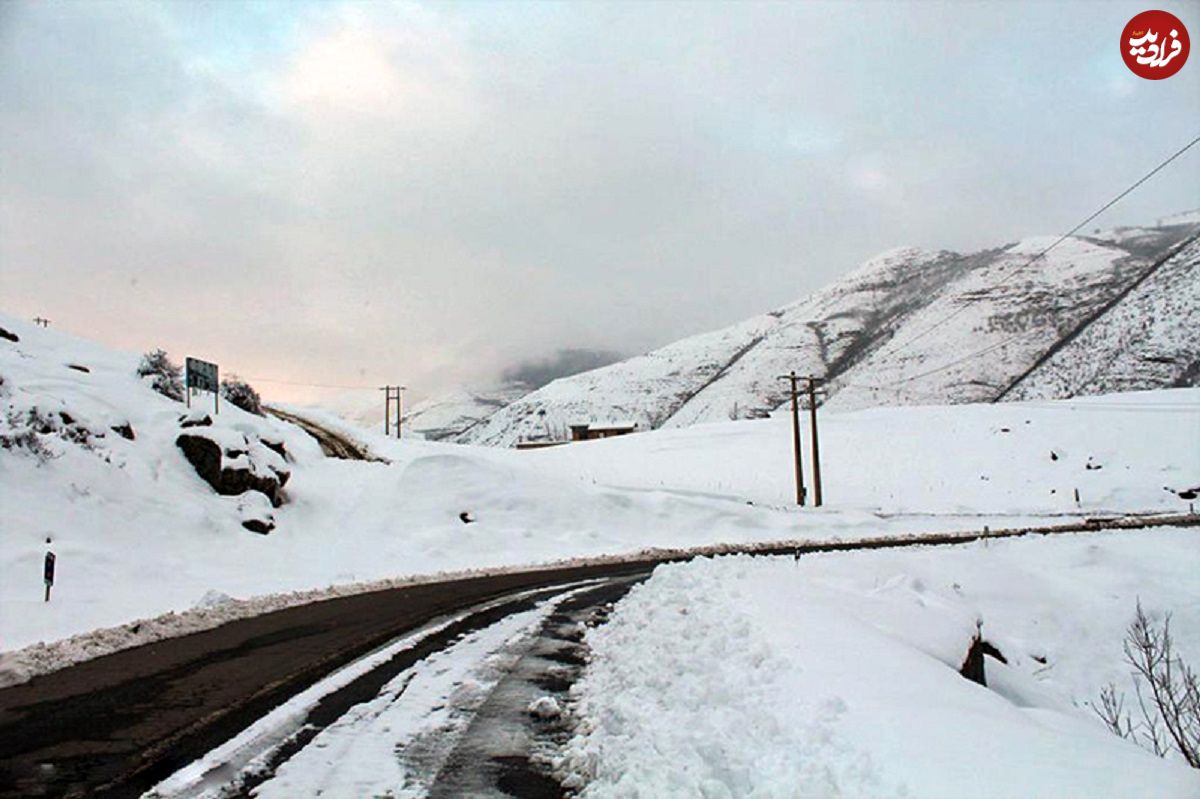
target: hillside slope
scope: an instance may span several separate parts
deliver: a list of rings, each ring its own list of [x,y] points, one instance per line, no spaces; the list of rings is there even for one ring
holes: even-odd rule
[[[405,410],[403,423],[406,433],[410,431],[427,440],[445,440],[460,436],[502,408],[530,392],[531,387],[519,382],[503,382],[483,388],[458,389],[424,399],[413,404]]]
[[[375,458],[366,461],[326,457],[317,442],[299,427],[223,405],[215,416],[206,397],[187,407],[156,392],[136,374],[139,357],[0,314],[0,652],[171,611],[224,613],[229,599],[456,570],[507,566],[671,547],[781,540],[832,540],[1068,520],[1071,516],[1186,509],[1179,494],[1200,485],[1198,389],[1180,389],[1064,402],[890,409],[826,414],[821,425],[826,507],[799,511],[794,508],[789,420],[781,417],[678,429],[530,452],[386,438],[378,427],[356,431],[329,413],[314,420],[354,440]],[[185,436],[220,442],[215,455],[228,483],[221,494],[194,468],[179,440]],[[43,601],[42,558],[48,548],[57,553],[59,574],[51,602]],[[138,640],[136,623],[101,637],[110,641]],[[69,658],[93,650],[78,641],[61,652]],[[29,655],[36,663],[62,662],[39,649]],[[152,629],[181,630],[174,615]],[[275,607],[273,598],[246,609]],[[8,668],[0,656],[0,685]]]
[[[1196,383],[1196,348],[1188,334],[1200,312],[1194,239],[1200,231],[1200,216],[1190,213],[1150,228],[1123,228],[1067,239],[1042,258],[1031,260],[1055,240],[1044,236],[970,254],[902,248],[874,257],[846,277],[800,301],[723,329],[687,338],[641,356],[557,381],[516,401],[458,437],[459,442],[509,446],[519,441],[562,437],[571,423],[632,419],[644,428],[679,427],[699,423],[765,416],[784,403],[786,383],[778,377],[790,371],[827,376],[831,406],[849,409],[874,406],[994,401],[1012,394],[1016,385],[1029,386],[1013,396],[1059,397]],[[1113,354],[1108,369],[1067,377],[1067,370],[1087,368],[1092,358],[1079,355],[1098,348]],[[1125,343],[1141,335],[1146,356],[1134,358]],[[1046,355],[1076,339],[1079,343],[1052,360]],[[1144,368],[1145,358],[1159,358],[1154,368]]]
[[[1027,377],[1014,386],[1004,399],[1043,399],[1139,389],[1149,386],[1192,386],[1200,383],[1200,313],[1200,243],[1195,240],[1116,302],[1110,310],[1066,342]]]

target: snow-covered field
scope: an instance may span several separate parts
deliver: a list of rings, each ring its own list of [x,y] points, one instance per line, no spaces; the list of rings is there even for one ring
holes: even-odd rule
[[[1159,510],[1181,512],[1188,506],[1166,488],[1181,489],[1200,483],[1200,389],[1182,389],[1016,404],[871,409],[857,412],[818,412],[824,496],[834,530],[849,511],[889,514],[1019,514],[1042,515]],[[703,425],[524,453],[528,463],[548,475],[575,475],[578,479],[641,490],[661,489],[715,497],[734,497],[781,505],[794,497],[790,417],[779,413],[771,419]],[[801,418],[806,478],[812,486],[807,413]]]
[[[1178,760],[1161,760],[1108,732],[1089,706],[1108,681],[1133,695],[1120,644],[1139,598],[1150,615],[1174,612],[1173,628],[1182,656],[1200,659],[1200,531],[1180,530],[1015,540],[957,547],[812,555],[800,559],[735,556],[664,566],[620,602],[608,623],[587,633],[593,659],[573,694],[581,726],[560,764],[565,774],[587,783],[586,798],[682,796],[729,797],[853,796],[892,797],[1180,797],[1200,795],[1200,774]],[[977,626],[1008,662],[986,658],[987,688],[958,674]]]
[[[846,539],[1030,523],[1104,512],[1183,511],[1187,504],[1166,490],[1200,485],[1200,391],[1191,389],[1140,393],[1069,402],[823,413],[821,422],[826,508],[797,510],[792,503],[789,420],[785,417],[699,426],[532,452],[390,440],[373,430],[353,433],[386,463],[327,459],[308,435],[290,425],[224,405],[207,431],[222,441],[245,441],[254,458],[265,453],[257,440],[285,445],[288,502],[274,510],[260,493],[219,497],[196,473],[175,445],[185,408],[153,391],[134,374],[138,358],[0,314],[0,324],[20,341],[0,340],[0,435],[25,439],[0,450],[0,653],[173,612],[151,626],[156,637],[310,597],[284,597],[239,604],[228,601],[410,576],[719,543]],[[144,640],[132,624],[70,645],[67,661]],[[42,562],[47,535],[58,558],[52,602],[42,602]],[[24,665],[8,657],[9,678],[36,663],[60,663],[42,649],[26,650]],[[277,527],[265,537],[242,528],[243,518],[270,513]],[[112,430],[127,423],[135,433],[132,441]],[[464,526],[462,511],[477,520]]]

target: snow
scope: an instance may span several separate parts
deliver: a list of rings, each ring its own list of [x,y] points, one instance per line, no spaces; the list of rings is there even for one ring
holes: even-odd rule
[[[481,423],[498,410],[529,393],[530,387],[520,382],[504,382],[468,389],[455,389],[415,403],[404,410],[404,425],[406,434],[410,430],[429,440],[441,440],[461,435],[471,428]]]
[[[1200,390],[1184,389],[1039,403],[874,409],[847,413],[819,410],[823,487],[829,511],[811,511],[835,531],[852,511],[887,514],[1055,514],[1121,512],[1132,510],[1183,511],[1186,505],[1163,487],[1183,488],[1200,481]],[[568,476],[636,490],[659,489],[696,496],[739,497],[769,505],[785,504],[793,494],[790,415],[777,413],[772,419],[692,426],[522,453],[522,461],[549,476]],[[806,474],[812,486],[807,414],[801,419]]]
[[[309,747],[288,761],[274,778],[264,782],[255,794],[261,797],[311,795],[319,788],[335,795],[375,795],[423,776],[405,771],[393,755],[396,744],[423,733],[447,733],[448,729],[469,719],[467,695],[486,696],[486,686],[500,676],[501,650],[510,639],[523,636],[561,601],[574,592],[568,592],[529,611],[513,614],[435,654],[393,678],[378,695],[320,733]],[[160,782],[146,795],[155,799],[182,797],[205,799],[223,796],[239,775],[259,772],[269,763],[271,755],[300,731],[308,714],[322,699],[459,620],[494,603],[486,603],[476,609],[434,622],[355,660],[279,706],[228,741]]]
[[[550,602],[535,610],[514,614],[477,633],[469,635],[452,648],[436,654],[390,681],[375,698],[359,705],[322,732],[304,750],[281,766],[273,779],[261,784],[254,794],[259,799],[287,799],[308,795],[419,797],[425,796],[440,764],[411,763],[401,756],[405,748],[417,744],[423,736],[446,750],[470,720],[472,711],[482,704],[512,658],[505,647],[527,635],[550,610]]]
[[[1001,247],[968,254],[903,247],[879,254],[832,284],[796,302],[715,331],[695,335],[619,363],[556,381],[493,413],[455,440],[509,447],[522,440],[567,437],[565,425],[628,416],[642,428],[673,427],[765,416],[788,400],[780,376],[791,371],[829,377],[830,407],[847,408],[991,401],[1066,336],[1116,298],[1176,245],[1200,231],[1195,212],[1161,220],[1157,227],[1119,229],[1065,239],[1043,257],[1032,259],[1059,239],[1051,235],[1035,236]],[[1197,258],[1181,258],[1161,276],[1103,314],[1084,341],[1060,355],[1032,397],[1050,398],[1194,383],[1195,343]]]
[[[134,374],[138,358],[0,314],[0,325],[21,337],[19,342],[0,341],[0,436],[26,430],[29,410],[55,420],[64,411],[75,421],[32,436],[43,454],[21,447],[0,449],[0,653],[0,680],[9,682],[120,648],[207,628],[228,620],[330,596],[403,584],[413,578],[669,549],[769,541],[827,541],[1064,521],[1100,513],[1184,511],[1187,505],[1167,490],[1200,486],[1200,389],[1146,392],[1065,402],[820,412],[826,507],[797,510],[792,500],[790,421],[786,416],[649,432],[529,452],[393,439],[316,414],[317,419],[356,439],[384,460],[365,462],[328,459],[306,432],[275,419],[256,417],[224,404],[211,426],[188,428],[240,450],[259,439],[286,445],[289,502],[272,510],[261,495],[218,496],[194,471],[174,444],[186,408],[153,392]],[[42,560],[49,534],[59,571],[51,603],[43,602]],[[265,537],[242,528],[245,517],[270,513],[277,527]],[[109,428],[127,423],[136,431],[131,442]],[[208,608],[202,598],[219,594],[232,599]],[[268,449],[251,447],[265,463],[278,456]],[[460,512],[477,520],[464,526]]]
[[[528,713],[538,719],[550,719],[559,717],[563,713],[559,703],[554,697],[548,696],[541,696],[530,703],[527,709]]]
[[[1200,242],[1193,242],[1136,288],[1107,314],[1049,359],[1047,363],[1014,391],[1013,399],[1047,399],[1067,393],[1092,394],[1136,387],[1152,379],[1169,386],[1180,364],[1200,364],[1200,341],[1193,332],[1200,328]]]
[[[363,445],[376,461],[333,460],[299,427],[225,406],[207,425],[181,427],[209,415],[156,394],[135,373],[137,357],[0,314],[0,325],[21,340],[0,339],[0,686],[113,651],[308,602],[454,575],[766,542],[828,542],[1187,510],[1179,492],[1200,487],[1200,388],[1179,388],[1049,401],[1070,385],[1099,390],[1115,375],[1136,376],[1146,355],[1168,358],[1194,345],[1172,325],[1195,297],[1171,288],[1189,280],[1197,262],[1193,246],[1130,294],[1107,317],[1050,360],[1021,403],[856,409],[835,399],[819,411],[825,506],[794,507],[790,418],[759,403],[742,413],[721,410],[751,394],[779,398],[775,376],[795,361],[798,336],[810,336],[806,357],[825,358],[832,343],[881,328],[852,314],[879,285],[961,272],[953,254],[895,250],[834,288],[773,315],[545,388],[520,403],[525,432],[553,429],[590,404],[572,399],[581,382],[599,393],[611,378],[626,394],[609,415],[648,419],[664,429],[531,452],[390,438],[312,409],[300,413]],[[1158,618],[1170,610],[1184,656],[1200,657],[1200,557],[1196,532],[1184,529],[1003,541],[965,547],[809,555],[799,560],[728,557],[663,567],[621,602],[610,623],[587,634],[595,658],[566,708],[550,696],[535,697],[527,712],[581,720],[559,767],[588,796],[1058,796],[1197,795],[1197,777],[1175,762],[1157,760],[1105,730],[1087,705],[1109,681],[1129,690],[1120,641],[1138,599]],[[424,786],[412,764],[394,757],[397,743],[437,739],[483,701],[508,647],[549,611],[546,606],[472,635],[401,676],[282,767],[259,795],[306,795],[318,782],[335,796]],[[161,787],[163,795],[191,795],[236,768],[253,767],[292,733],[314,701],[439,626],[438,622],[332,676]],[[216,441],[225,463],[264,476],[287,472],[286,502],[277,508],[260,492],[220,497],[197,474],[174,443],[182,431]],[[1121,258],[1110,242],[1071,240],[1002,300],[1018,315],[1033,284],[1048,292],[1061,283],[1093,285]],[[985,275],[1046,245],[1032,239],[1008,249],[927,307],[956,308]],[[1009,661],[987,663],[989,688],[974,685],[957,674],[971,640],[980,631]],[[53,600],[44,603],[40,570],[48,536],[58,561]],[[949,329],[964,341],[995,317],[966,309]],[[907,398],[942,397],[967,371],[913,387]],[[906,294],[890,309],[923,325],[939,315],[908,307]],[[267,536],[242,528],[248,518],[276,525]],[[934,337],[913,352],[944,358]],[[1103,380],[1078,366],[1090,357],[1103,365]],[[536,415],[546,397],[558,397],[557,412]],[[481,422],[502,440],[517,428]],[[804,472],[813,485],[806,418]],[[672,417],[661,417],[661,391],[671,395]],[[991,328],[979,341],[1004,340],[1005,330]],[[695,423],[743,414],[763,419]]]
[[[1200,533],[1182,530],[994,542],[961,547],[771,558],[729,557],[664,566],[619,602],[608,623],[587,633],[593,659],[572,692],[572,710],[581,724],[558,765],[573,784],[589,781],[582,797],[733,796],[1079,797],[1194,796],[1200,791],[1200,775],[1179,761],[1159,759],[1107,731],[1088,705],[1110,680],[1131,693],[1120,645],[1138,599],[1155,616],[1172,610],[1181,653],[1194,659],[1200,654]],[[966,680],[958,673],[976,629],[1006,657],[1008,665],[986,658],[988,688]]]

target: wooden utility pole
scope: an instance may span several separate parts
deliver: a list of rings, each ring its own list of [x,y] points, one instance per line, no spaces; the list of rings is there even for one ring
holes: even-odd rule
[[[814,490],[814,506],[819,507],[823,504],[817,421],[817,391],[815,385],[818,381],[823,382],[822,378],[816,378],[810,375],[806,378],[809,403],[811,432],[811,444]]]
[[[403,397],[402,392],[406,390],[406,386],[398,386],[396,391],[397,413],[396,436],[399,440],[402,436],[403,410]]]
[[[385,436],[390,436],[391,432],[391,419],[390,412],[394,386],[388,385],[380,389],[385,391],[385,409],[384,432]]]
[[[797,382],[799,378],[793,370],[787,375],[782,375],[779,379],[790,380],[791,408],[793,440],[794,463],[796,490],[796,500],[798,505],[804,506],[806,493],[803,476],[801,445],[799,422],[798,393]]]
[[[406,386],[394,386],[388,385],[379,389],[385,391],[385,414],[384,431],[386,436],[391,435],[391,419],[390,412],[392,400],[395,400],[397,409],[396,436],[399,439],[401,435],[403,413],[402,392],[406,390]]]

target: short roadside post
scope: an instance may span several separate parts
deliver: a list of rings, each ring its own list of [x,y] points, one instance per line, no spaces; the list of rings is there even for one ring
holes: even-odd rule
[[[54,583],[55,575],[55,567],[56,557],[54,553],[48,550],[45,555],[44,562],[44,574],[45,596],[44,601],[49,603],[51,594],[51,589]],[[47,539],[48,545],[51,539]]]

